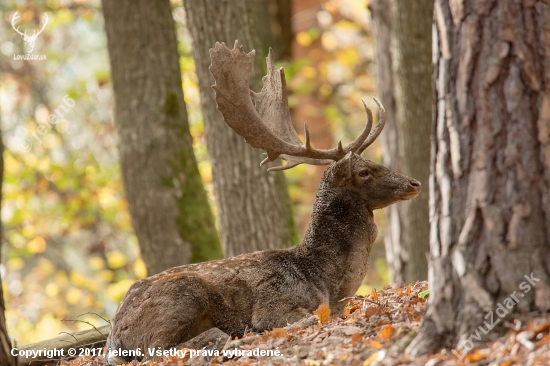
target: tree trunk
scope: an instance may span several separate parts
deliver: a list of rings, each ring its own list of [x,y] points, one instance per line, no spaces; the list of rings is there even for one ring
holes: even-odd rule
[[[435,4],[435,78],[437,103],[433,123],[432,144],[433,148],[430,205],[431,238],[430,283],[430,305],[419,334],[407,351],[411,355],[434,351],[443,346],[469,350],[474,346],[473,337],[487,332],[491,325],[501,321],[497,305],[504,304],[508,312],[546,311],[550,309],[550,8],[549,2],[524,0],[474,1],[447,1],[437,0]]]
[[[199,173],[192,146],[183,94],[174,24],[169,0],[123,0],[113,1],[103,0],[103,5],[116,106],[115,120],[120,142],[119,149],[124,185],[134,228],[149,275],[189,262],[197,262],[222,257],[214,220]]]
[[[5,311],[6,309],[3,293],[2,279],[0,275],[0,365],[15,366],[15,359],[11,355],[11,342],[8,333],[6,325]],[[3,161],[3,157],[4,147],[2,142],[1,133],[0,135],[0,201],[2,196],[2,187],[4,167]],[[3,229],[0,222],[0,239],[3,238]],[[0,240],[0,264],[1,262],[1,249],[3,240]]]
[[[202,109],[205,123],[205,140],[212,165],[214,187],[217,205],[222,243],[226,257],[259,250],[289,247],[296,238],[296,231],[288,197],[284,175],[280,172],[268,173],[258,165],[263,158],[261,151],[251,148],[225,124],[222,116],[217,109],[212,88],[214,81],[209,69],[210,63],[209,49],[217,42],[225,42],[230,48],[237,39],[247,51],[256,49],[256,65],[250,87],[257,92],[261,87],[261,77],[265,69],[265,57],[267,53],[267,45],[261,43],[254,29],[270,22],[258,16],[254,10],[257,6],[256,2],[241,0],[215,0],[193,1],[187,0],[185,4],[188,25],[193,39],[195,61],[199,82]]]
[[[378,90],[388,114],[388,121],[381,140],[384,150],[384,164],[390,168],[417,179],[424,185],[424,191],[417,199],[388,207],[387,215],[387,226],[385,238],[386,254],[392,279],[397,283],[427,279],[427,256],[429,249],[429,232],[428,187],[430,167],[430,143],[428,138],[431,130],[432,102],[432,86],[431,45],[433,0],[414,1],[406,0],[373,0],[369,6],[373,20],[373,37],[377,54],[377,68]]]

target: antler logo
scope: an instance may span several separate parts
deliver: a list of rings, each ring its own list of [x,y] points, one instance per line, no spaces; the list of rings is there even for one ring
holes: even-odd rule
[[[33,30],[32,35],[28,35],[26,29],[24,33],[19,30],[19,26],[15,27],[20,17],[18,10],[16,11],[11,20],[11,24],[13,28],[23,39],[25,43],[25,47],[27,54],[33,53],[32,52],[39,34],[43,31],[47,24],[49,19],[47,14],[44,14],[42,20],[42,26],[40,30]]]

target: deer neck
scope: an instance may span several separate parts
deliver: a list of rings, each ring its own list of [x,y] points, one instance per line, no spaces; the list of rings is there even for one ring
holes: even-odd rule
[[[309,277],[318,282],[318,287],[325,287],[331,302],[354,294],[367,272],[371,249],[377,234],[377,230],[373,218],[373,213],[367,209],[366,204],[355,194],[344,191],[335,193],[334,190],[324,189],[322,182],[314,206],[310,224],[303,242],[295,248],[295,253],[307,269]]]

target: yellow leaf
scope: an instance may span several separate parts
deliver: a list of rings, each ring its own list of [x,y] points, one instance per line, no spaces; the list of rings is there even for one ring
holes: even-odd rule
[[[372,355],[366,360],[364,361],[363,366],[367,366],[371,364],[376,361],[380,361],[384,359],[385,357],[386,352],[384,351],[378,351]]]
[[[133,269],[135,274],[138,279],[143,279],[147,277],[147,270],[144,261],[140,258],[139,258],[134,262],[133,267]]]
[[[127,261],[127,260],[123,253],[122,253],[118,251],[111,251],[113,252],[108,252],[106,253],[107,261],[110,267],[114,269],[120,268],[126,265]]]
[[[316,311],[313,311],[313,314],[318,316],[319,319],[321,324],[323,324],[327,323],[330,319],[331,310],[330,309],[328,305],[324,303],[322,303],[317,309]]]
[[[114,284],[110,284],[107,288],[106,294],[109,299],[113,301],[120,302],[126,293],[128,289],[134,282],[134,281],[127,279],[118,282]]]
[[[310,35],[306,32],[299,32],[296,36],[296,41],[302,46],[306,47],[310,45],[311,45],[312,41],[313,41]]]
[[[76,305],[80,301],[82,294],[80,289],[76,288],[73,287],[68,290],[66,294],[66,300],[69,304],[74,305]]]
[[[96,270],[100,270],[104,268],[105,266],[105,262],[102,258],[98,256],[93,256],[95,257],[91,257],[88,261],[88,265],[91,269]]]
[[[44,238],[40,236],[37,236],[31,240],[27,243],[27,250],[32,253],[41,253],[45,251],[46,247],[46,242]]]

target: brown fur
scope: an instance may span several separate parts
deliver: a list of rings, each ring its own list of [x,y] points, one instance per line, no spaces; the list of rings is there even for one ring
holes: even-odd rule
[[[416,196],[420,190],[420,183],[352,153],[343,159],[330,165],[324,173],[314,206],[310,225],[302,243],[290,249],[262,251],[225,259],[176,267],[135,283],[129,290],[112,320],[112,329],[107,341],[107,348],[140,349],[146,353],[147,347],[173,348],[214,326],[231,335],[241,335],[247,330],[261,331],[275,327],[283,327],[309,314],[322,303],[327,303],[335,314],[342,312],[346,303],[340,299],[354,295],[367,272],[372,246],[377,234],[372,211]],[[126,362],[130,359],[112,358],[113,362]]]

